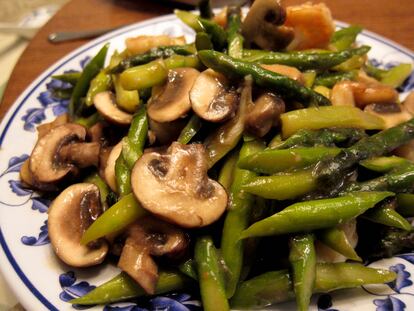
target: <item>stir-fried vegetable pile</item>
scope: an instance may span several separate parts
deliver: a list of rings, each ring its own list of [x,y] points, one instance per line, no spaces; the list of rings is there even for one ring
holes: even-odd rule
[[[283,7],[278,1],[256,0],[245,17],[239,7],[231,6],[214,15],[207,0],[201,2],[200,15],[176,10],[177,17],[195,31],[195,42],[186,43],[184,37],[140,36],[126,40],[126,49],[119,53],[115,51],[106,63],[108,45],[104,46],[80,73],[66,73],[53,78],[72,84],[73,88],[54,95],[70,96],[69,111],[52,122],[38,127],[38,142],[21,170],[21,180],[34,189],[58,194],[50,208],[48,223],[51,244],[57,256],[71,267],[86,267],[114,260],[123,273],[70,303],[86,305],[101,304],[176,290],[200,291],[204,310],[227,310],[231,308],[255,308],[296,298],[298,310],[307,310],[312,294],[369,284],[392,282],[396,276],[394,272],[366,267],[362,263],[372,259],[386,257],[414,246],[412,227],[407,217],[414,217],[414,92],[401,101],[397,89],[411,72],[411,64],[401,64],[388,70],[372,67],[367,56],[370,47],[355,44],[361,28],[353,26],[336,31],[329,10],[324,4]]]

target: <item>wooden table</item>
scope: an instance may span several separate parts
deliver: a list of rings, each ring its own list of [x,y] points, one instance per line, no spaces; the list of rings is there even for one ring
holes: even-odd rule
[[[68,53],[86,42],[81,40],[57,44],[52,44],[47,41],[48,34],[55,31],[70,31],[96,29],[114,27],[136,22],[164,14],[171,13],[175,5],[166,1],[154,0],[73,0],[68,3],[39,31],[30,43],[18,62],[12,74],[4,94],[3,100],[0,106],[0,120],[12,104],[24,90],[38,75],[55,62]],[[414,14],[414,0],[401,0],[397,1],[383,0],[324,0],[331,9],[335,19],[358,25],[389,38],[409,48],[414,50],[414,35],[412,18]],[[286,5],[303,3],[305,0],[285,0]]]

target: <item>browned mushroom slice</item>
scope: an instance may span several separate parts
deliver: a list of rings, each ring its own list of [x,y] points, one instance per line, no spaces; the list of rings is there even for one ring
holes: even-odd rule
[[[207,173],[208,166],[204,147],[200,144],[185,145],[174,142],[165,153],[151,152],[146,153],[136,162],[131,175],[131,183],[134,194],[144,207],[154,214],[167,221],[187,228],[206,226],[217,220],[223,213],[227,205],[227,194],[224,188],[217,182],[208,178]]]
[[[98,264],[102,262],[107,254],[108,248],[107,243],[102,240],[96,241],[89,245],[81,245],[80,241],[84,232],[90,225],[102,212],[100,203],[99,190],[96,185],[88,183],[80,183],[72,185],[63,191],[53,202],[49,210],[48,221],[48,229],[49,235],[53,249],[57,256],[68,265],[75,267],[86,267]]]
[[[188,243],[188,238],[181,230],[167,223],[152,217],[144,217],[129,227],[128,235],[119,260],[118,266],[129,275],[149,294],[154,294],[156,283],[158,279],[158,268],[151,256],[162,256],[167,255],[174,258],[179,256],[187,249]]]
[[[123,145],[122,141],[118,143],[118,144],[114,146],[109,154],[104,171],[104,176],[105,180],[112,191],[116,192],[117,190],[117,184],[115,174],[115,164],[122,151],[122,145]]]
[[[178,119],[174,121],[170,122],[162,122],[164,123],[157,122],[149,118],[149,126],[150,132],[153,137],[149,136],[150,139],[158,141],[162,145],[170,144],[173,141],[177,139],[180,134],[181,130],[185,127],[186,123],[186,119]]]
[[[69,116],[66,112],[65,114],[59,115],[56,119],[49,123],[42,124],[37,127],[38,135],[38,139],[39,139],[45,135],[51,130],[56,127],[67,123],[69,122]]]
[[[40,138],[34,148],[30,157],[29,167],[35,181],[41,183],[53,183],[63,178],[70,172],[76,168],[73,164],[61,162],[58,154],[60,149],[65,145],[74,141],[83,141],[86,136],[86,130],[83,126],[71,123],[67,123],[53,129],[47,134]]]
[[[239,99],[237,91],[233,88],[229,86],[229,83],[225,76],[210,69],[208,69],[200,74],[196,80],[190,93],[191,106],[192,106],[194,112],[202,119],[212,122],[220,122],[230,118],[236,109]]]
[[[71,163],[75,164],[78,168],[83,168],[91,166],[98,166],[99,162],[100,148],[101,148],[100,143],[96,142],[92,142],[88,143],[74,143],[68,144],[62,147],[59,151],[59,157],[62,162]]]
[[[242,32],[247,41],[247,42],[255,44],[263,49],[272,50],[277,50],[285,48],[294,38],[294,32],[292,28],[280,26],[284,24],[286,17],[286,12],[279,0],[256,0],[251,7],[242,25]]]
[[[198,70],[191,68],[177,68],[179,69],[169,70],[168,74],[168,78],[166,83],[159,92],[152,96],[148,103],[148,107],[147,111],[150,118],[157,122],[170,122],[185,116],[191,108],[191,105],[189,97],[189,93],[198,75],[200,74]]]
[[[414,91],[411,91],[407,97],[405,99],[403,103],[403,105],[408,112],[412,115],[414,116]]]
[[[259,137],[262,137],[268,133],[271,128],[279,123],[280,119],[280,115],[285,112],[285,104],[283,100],[277,96],[272,93],[264,93],[258,97],[254,104],[249,107],[249,111],[247,114],[245,122],[246,130],[255,135]]]
[[[120,125],[129,125],[132,121],[133,115],[125,112],[121,110],[116,106],[115,99],[113,93],[109,91],[105,91],[97,94],[94,98],[94,104],[99,113],[109,122],[114,123]]]
[[[304,84],[304,79],[302,73],[296,68],[291,66],[276,64],[261,64],[260,66],[263,68],[268,70],[288,77],[302,84]]]
[[[365,107],[364,111],[368,112],[377,116],[381,118],[385,121],[385,128],[390,128],[395,126],[401,123],[409,120],[414,117],[402,106],[396,103],[390,104],[381,104],[372,104]]]

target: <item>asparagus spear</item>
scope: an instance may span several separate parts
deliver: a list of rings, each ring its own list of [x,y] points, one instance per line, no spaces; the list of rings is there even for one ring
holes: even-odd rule
[[[258,65],[235,59],[225,54],[218,52],[205,50],[198,53],[200,59],[206,66],[224,74],[227,76],[231,76],[241,78],[248,75],[251,75],[255,83],[260,86],[271,89],[278,92],[282,96],[289,99],[297,100],[306,105],[314,104],[319,105],[330,105],[330,100],[310,89],[303,86],[297,82],[287,77],[265,69]]]
[[[314,237],[310,234],[294,236],[290,241],[290,249],[289,260],[291,264],[293,277],[293,286],[299,311],[304,311],[308,310],[311,297],[314,287],[316,271],[316,256],[314,244]]]
[[[145,64],[159,58],[166,58],[171,56],[175,54],[182,55],[184,56],[193,54],[195,52],[193,44],[188,45],[166,46],[162,46],[150,49],[149,51],[142,54],[135,55],[127,58],[123,60],[117,65],[111,69],[109,73],[114,74],[120,73],[124,71],[129,68],[136,66]]]
[[[195,246],[195,258],[197,269],[201,295],[204,310],[209,311],[226,311],[230,310],[224,287],[224,279],[219,266],[219,259],[215,248],[212,241],[211,237],[206,236],[198,239]]]
[[[314,130],[302,129],[297,132],[284,141],[270,145],[268,147],[279,149],[286,149],[296,147],[328,146],[332,146],[333,144],[346,142],[347,145],[352,145],[358,141],[362,138],[367,136],[364,130],[355,128],[322,128],[324,129]]]
[[[353,192],[346,195],[336,198],[308,201],[296,203],[273,215],[255,223],[241,233],[241,238],[260,236],[279,235],[288,233],[308,231],[319,229],[332,227],[355,218],[379,202],[393,194],[390,192]]]
[[[223,258],[230,273],[226,285],[226,293],[229,298],[233,295],[239,280],[243,262],[244,242],[239,240],[240,233],[248,227],[251,211],[254,205],[254,197],[250,194],[243,191],[242,186],[244,182],[256,174],[251,171],[235,168],[233,182],[230,189],[230,198],[229,209],[226,216],[223,228],[221,243],[221,247]],[[263,145],[255,141],[245,142],[240,152],[240,158],[256,152],[262,149]]]
[[[81,297],[68,301],[73,304],[89,305],[104,304],[126,300],[126,299],[138,297],[146,295],[145,291],[131,278],[126,273],[122,272],[114,278],[94,289],[85,295]],[[170,271],[161,271],[159,274],[159,278],[157,282],[156,290],[156,294],[160,294],[175,290],[183,289],[186,285],[190,283],[191,279],[178,272]]]
[[[228,8],[228,24],[227,33],[228,51],[228,55],[235,58],[243,58],[243,37],[240,32],[241,26],[241,8],[232,6]]]
[[[230,302],[232,307],[237,309],[260,308],[289,300],[294,297],[292,286],[292,280],[287,270],[282,270],[268,272],[246,281],[241,284]],[[396,274],[388,270],[369,268],[360,264],[342,263],[318,263],[316,266],[315,293],[322,293],[343,288],[351,288],[369,284],[378,284],[390,282],[396,279]]]
[[[351,147],[344,149],[334,158],[320,161],[316,166],[313,173],[317,179],[319,185],[329,191],[335,190],[338,191],[339,187],[344,181],[346,176],[355,165],[360,161],[371,157],[380,156],[387,153],[414,138],[414,118],[391,128],[384,130],[372,136],[364,138]],[[381,184],[392,184],[394,176],[384,177]],[[360,189],[371,189],[371,182],[366,186]],[[413,172],[404,172],[405,175],[413,175]]]
[[[367,45],[356,49],[350,49],[339,52],[299,52],[283,53],[277,52],[257,51],[251,56],[243,58],[244,61],[253,63],[272,64],[279,64],[291,66],[304,70],[316,69],[319,70],[326,70],[340,64],[356,55],[364,55],[371,49]],[[244,55],[250,52],[247,51]]]

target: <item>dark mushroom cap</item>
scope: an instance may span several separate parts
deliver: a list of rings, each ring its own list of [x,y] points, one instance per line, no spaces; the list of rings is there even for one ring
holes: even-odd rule
[[[294,32],[292,28],[283,26],[286,18],[286,12],[279,0],[255,0],[242,24],[242,33],[248,42],[255,44],[263,49],[272,50],[277,50],[285,48],[290,43],[294,37]]]
[[[48,231],[52,246],[57,256],[68,265],[75,267],[86,267],[99,264],[103,261],[107,253],[108,249],[107,242],[100,240],[90,245],[83,245],[79,243],[84,232],[90,225],[102,212],[99,195],[99,190],[96,185],[88,183],[78,183],[70,186],[63,191],[52,203],[49,209],[48,222]]]
[[[191,108],[189,93],[198,75],[200,74],[199,71],[193,68],[176,68],[178,69],[169,70],[166,84],[162,88],[159,92],[152,96],[148,103],[147,113],[151,119],[157,122],[170,122],[185,116]]]
[[[70,163],[64,163],[59,156],[59,150],[65,145],[75,141],[84,141],[86,134],[86,128],[77,124],[68,123],[54,128],[48,133],[39,139],[32,152],[30,159],[29,167],[34,180],[39,183],[52,183],[62,179],[62,178],[75,169],[74,165]]]
[[[191,90],[190,95],[191,105],[193,110],[200,118],[212,122],[221,122],[231,117],[236,109],[239,101],[239,97],[237,91],[229,85],[229,83],[225,76],[210,69],[207,69],[198,76]]]
[[[167,221],[183,227],[200,227],[208,225],[217,220],[223,213],[227,205],[227,194],[224,188],[217,182],[208,178],[207,173],[208,166],[204,146],[200,144],[185,145],[174,142],[165,153],[157,152],[147,152],[137,161],[132,171],[131,178],[132,189],[136,197],[147,210]]]
[[[161,256],[168,255],[169,258],[180,256],[187,249],[189,241],[187,235],[180,229],[170,224],[149,216],[140,219],[129,227],[127,234],[128,236],[122,251],[118,265],[121,269],[127,273],[149,294],[154,294],[156,283],[158,279],[158,268],[151,256]]]
[[[250,105],[245,121],[246,130],[255,135],[259,137],[262,137],[268,133],[272,127],[277,125],[280,120],[280,115],[285,112],[285,104],[283,100],[277,96],[272,93],[264,93],[257,98],[253,105]]]

